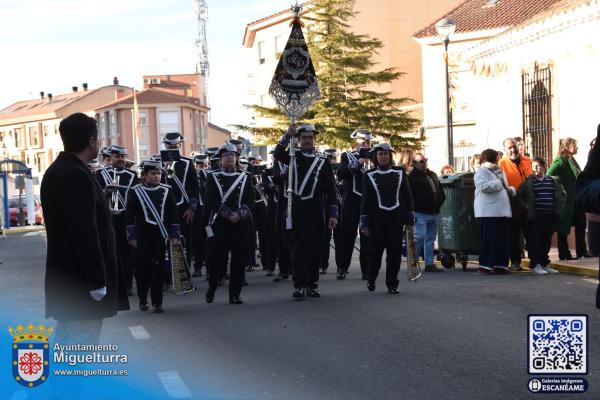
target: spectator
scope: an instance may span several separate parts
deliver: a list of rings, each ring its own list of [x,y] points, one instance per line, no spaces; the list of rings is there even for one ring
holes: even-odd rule
[[[581,169],[573,156],[577,153],[578,148],[576,139],[567,137],[561,140],[558,155],[548,170],[547,174],[558,178],[566,193],[566,203],[563,216],[561,220],[556,226],[559,257],[560,260],[573,260],[568,244],[567,238],[571,230],[571,226],[575,226],[576,258],[587,257],[591,256],[586,252],[585,233],[586,225],[584,211],[575,207],[575,185],[577,176],[581,173]]]
[[[518,190],[525,179],[533,173],[531,159],[520,153],[518,147],[513,138],[508,138],[503,141],[504,149],[506,154],[498,163],[507,179],[508,185]],[[521,271],[521,261],[523,250],[521,243],[521,235],[526,236],[526,215],[524,210],[518,207],[518,204],[511,199],[511,209],[512,217],[511,221],[510,250],[511,269],[514,271]]]
[[[481,236],[480,266],[478,270],[482,273],[509,273],[508,262],[510,251],[510,221],[511,215],[510,196],[514,196],[516,190],[509,185],[503,172],[496,163],[497,157],[497,150],[487,149],[481,153],[481,166],[475,174],[474,178],[475,184],[475,194],[474,207],[475,217],[480,224]]]
[[[420,255],[424,246],[425,272],[443,272],[444,268],[435,266],[433,256],[434,244],[437,235],[438,215],[441,207],[445,200],[445,196],[438,179],[435,173],[428,169],[427,160],[423,154],[419,152],[414,154],[413,163],[414,168],[409,175],[409,181],[413,197],[415,213],[415,240],[416,254]]]
[[[498,151],[498,157],[497,161],[499,161],[503,158],[503,154],[505,154],[501,151]]]
[[[444,165],[441,170],[441,176],[450,175],[454,173],[454,168],[450,165]]]
[[[399,166],[405,169],[406,173],[409,175],[413,168],[413,160],[414,150],[410,149],[401,149],[399,153]]]
[[[525,147],[525,143],[522,137],[517,137],[519,136],[513,138],[513,139],[519,150],[520,154],[524,155],[528,157],[531,156],[526,152]]]
[[[600,241],[598,240],[600,237],[600,214],[590,213],[586,213],[587,220],[588,226],[588,241],[589,251],[592,256],[598,257],[600,252]],[[588,158],[591,153],[595,145],[596,139],[594,138],[590,144],[590,150],[588,154]]]
[[[471,157],[470,162],[470,171],[475,172],[479,169],[480,165],[480,160],[481,154],[475,154]]]
[[[535,157],[532,162],[534,174],[528,177],[518,190],[517,199],[521,206],[527,212],[527,234],[528,253],[533,274],[559,273],[549,266],[550,261],[548,255],[550,248],[554,222],[560,219],[564,211],[565,195],[561,185],[556,178],[545,175],[546,169],[546,163],[543,158]]]
[[[128,310],[129,306],[124,285],[119,284],[115,235],[107,202],[94,176],[87,166],[98,154],[98,133],[96,120],[81,113],[75,113],[62,120],[59,129],[64,149],[44,174],[41,186],[41,200],[44,213],[48,241],[45,282],[46,306],[46,317],[57,319],[56,342],[63,343],[98,344],[101,332],[103,319],[114,315],[120,310]]]

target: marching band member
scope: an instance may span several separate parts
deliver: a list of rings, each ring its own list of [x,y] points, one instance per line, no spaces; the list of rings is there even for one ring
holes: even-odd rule
[[[142,183],[135,186],[128,193],[128,207],[126,212],[127,224],[127,239],[130,246],[134,248],[135,270],[140,311],[148,311],[147,295],[149,290],[154,312],[159,313],[163,312],[162,303],[163,299],[164,267],[167,240],[171,240],[172,244],[179,244],[180,232],[178,211],[172,189],[167,185],[161,184],[162,162],[147,160],[143,163]]]
[[[221,170],[210,174],[206,183],[206,206],[211,212],[210,221],[206,228],[208,239],[208,251],[209,287],[205,297],[208,303],[213,302],[215,293],[219,283],[224,277],[226,272],[228,256],[231,252],[229,295],[229,304],[243,304],[240,295],[244,279],[244,270],[250,245],[249,227],[251,212],[250,208],[254,202],[254,190],[251,177],[247,173],[236,170],[238,159],[240,153],[234,145],[227,144],[220,148],[217,154],[221,159]]]
[[[275,149],[275,157],[292,168],[293,175],[293,181],[288,183],[293,187],[292,210],[292,254],[293,276],[295,290],[293,294],[294,299],[299,300],[307,296],[312,297],[321,297],[318,290],[319,270],[322,244],[327,229],[334,230],[337,224],[337,204],[335,192],[335,183],[330,162],[325,158],[315,155],[315,136],[318,132],[313,125],[302,125],[296,129],[296,125],[291,125]],[[299,137],[300,149],[295,158],[295,163],[290,165],[290,157],[286,149],[290,140],[294,136]]]
[[[111,166],[101,169],[96,172],[96,176],[102,188],[106,194],[110,210],[113,216],[113,224],[115,232],[116,240],[118,261],[128,295],[132,295],[133,267],[131,256],[131,250],[127,242],[126,227],[126,218],[125,214],[127,206],[128,193],[133,186],[138,183],[138,179],[135,173],[125,168],[127,149],[121,146],[114,145],[109,148],[111,156]]]
[[[386,250],[386,285],[390,294],[398,294],[398,273],[400,269],[402,240],[401,233],[404,225],[414,225],[414,211],[413,202],[407,175],[403,168],[393,166],[392,157],[393,150],[387,142],[374,146],[371,152],[375,167],[364,174],[360,221],[362,234],[368,237],[368,268],[367,273],[368,281],[367,286],[369,291],[375,291],[375,282],[381,266],[383,251]]]
[[[324,238],[322,249],[321,263],[320,270],[321,268],[320,274],[326,274],[329,265],[330,251],[330,245],[331,239],[333,236],[334,242],[335,260],[337,265],[339,258],[339,254],[341,247],[339,240],[339,232],[340,224],[333,230],[328,229]],[[330,161],[334,175],[334,180],[339,165],[337,162],[337,150],[334,148],[330,148],[323,151],[324,156]],[[335,183],[335,190],[338,209],[342,206],[341,202],[342,200],[337,180]]]
[[[290,233],[286,228],[286,216],[288,195],[287,190],[288,166],[280,161],[273,157],[272,188],[274,193],[273,197],[276,210],[275,227],[274,231],[275,237],[276,258],[279,271],[278,275],[273,280],[273,282],[280,282],[288,279],[291,272],[292,265],[291,260],[291,242]]]
[[[171,171],[167,170],[167,182],[172,188],[178,209],[182,235],[185,240],[184,244],[187,251],[186,257],[189,266],[191,262],[192,252],[190,247],[192,246],[192,235],[194,215],[199,202],[199,188],[197,176],[191,159],[181,155],[179,161],[175,161],[169,168]],[[163,142],[167,150],[181,150],[182,144],[184,140],[183,136],[177,132],[164,134]]]
[[[207,215],[205,207],[205,185],[209,172],[209,159],[207,154],[197,154],[194,158],[194,162],[198,178],[199,190],[199,203],[194,216],[192,241],[193,239],[193,248],[189,250],[192,251],[194,259],[194,270],[193,277],[199,277],[203,275],[201,271],[205,258],[205,247],[206,237],[204,228],[206,225],[206,221]]]
[[[265,247],[266,245],[265,256],[261,260],[266,270],[266,276],[270,277],[274,275],[276,260],[277,262],[277,242],[276,237],[277,213],[277,193],[276,186],[273,180],[273,164],[262,172],[262,189],[267,201],[266,217],[265,236]]]
[[[369,161],[369,151],[372,135],[367,129],[357,129],[350,136],[356,140],[356,151],[352,152],[349,151],[342,153],[339,167],[336,176],[343,181],[342,188],[342,204],[340,226],[340,243],[338,279],[344,279],[351,263],[354,246],[358,230],[364,171]],[[364,235],[360,235],[360,249],[359,254],[360,266],[363,280],[366,280],[367,270],[367,239]]]
[[[101,162],[102,166],[106,167],[110,167],[112,164],[111,154],[110,150],[110,146],[108,146],[102,148],[99,153],[101,157]]]
[[[252,210],[252,219],[254,227],[252,238],[253,243],[252,250],[255,261],[256,239],[258,235],[259,251],[263,270],[268,270],[268,258],[269,258],[267,246],[267,215],[268,199],[264,190],[263,179],[264,167],[261,166],[262,160],[261,155],[248,157],[250,163],[248,171],[252,174],[255,193],[255,201]]]

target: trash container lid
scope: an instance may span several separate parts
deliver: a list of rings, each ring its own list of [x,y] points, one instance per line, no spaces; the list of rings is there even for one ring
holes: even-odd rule
[[[473,172],[468,171],[470,172],[462,172],[456,173],[449,175],[439,176],[438,178],[441,185],[451,185],[457,183],[458,183],[466,178],[468,179],[472,179],[474,175]]]

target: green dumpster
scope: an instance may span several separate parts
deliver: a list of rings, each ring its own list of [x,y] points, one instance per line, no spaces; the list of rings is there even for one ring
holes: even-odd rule
[[[456,261],[460,261],[465,271],[468,261],[468,255],[478,255],[480,251],[480,229],[474,215],[474,196],[475,190],[474,175],[471,171],[438,177],[446,198],[439,215],[438,234],[438,245],[440,252],[439,259],[445,268],[453,268]]]

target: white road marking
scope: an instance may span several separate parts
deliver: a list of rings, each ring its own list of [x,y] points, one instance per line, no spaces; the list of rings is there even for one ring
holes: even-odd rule
[[[151,337],[147,330],[141,325],[137,325],[139,326],[130,326],[129,329],[131,333],[134,338],[139,340],[146,339],[150,339]]]
[[[191,398],[192,395],[188,388],[181,378],[177,371],[167,371],[163,372],[158,372],[157,374],[163,386],[171,398],[179,399],[180,398]]]
[[[42,234],[42,231],[33,231],[35,232],[30,232],[23,234],[23,237],[38,236]]]

